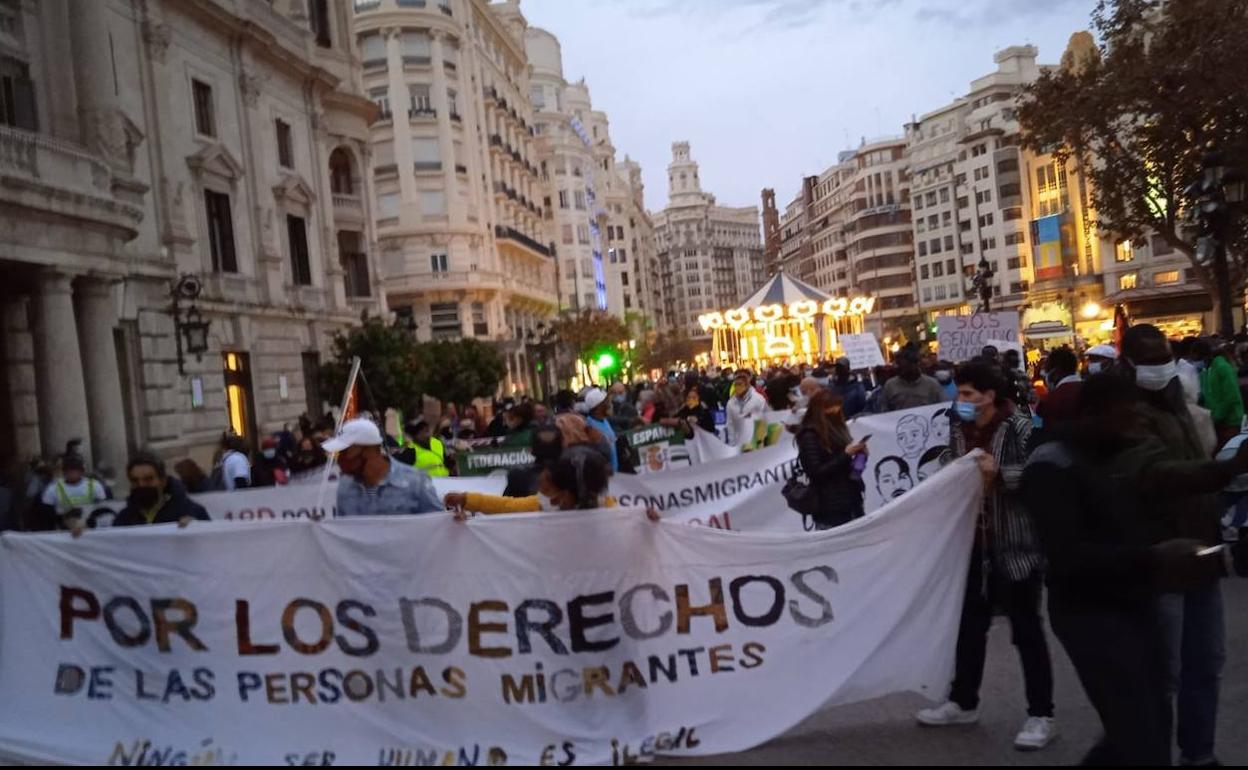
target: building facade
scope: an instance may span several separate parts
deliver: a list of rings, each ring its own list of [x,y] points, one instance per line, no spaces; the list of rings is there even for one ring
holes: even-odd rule
[[[329,2],[234,3],[221,0],[155,0],[140,4],[118,0],[7,1],[0,4],[0,44],[6,100],[15,97],[17,110],[0,110],[0,231],[0,262],[6,273],[0,377],[0,464],[8,467],[33,456],[58,454],[75,438],[90,461],[121,470],[128,453],[141,446],[208,465],[224,431],[233,430],[254,442],[257,434],[294,423],[303,412],[319,413],[334,394],[319,394],[316,377],[333,333],[379,310],[375,236],[367,191],[368,126],[375,108],[362,95],[349,37],[350,6]],[[199,346],[183,323],[207,321],[206,349],[192,356],[185,348]],[[183,287],[176,308],[172,290]]]
[[[480,339],[496,343],[507,359],[508,375],[504,388],[511,392],[532,391],[538,381],[537,362],[525,340],[556,311],[554,246],[545,201],[549,190],[540,170],[525,41],[527,25],[516,0],[491,5],[483,0],[357,0],[354,5],[354,31],[365,91],[378,105],[378,118],[371,126],[372,180],[376,196],[376,223],[388,306],[424,340]]]
[[[1035,46],[1015,46],[996,53],[996,71],[973,82],[967,95],[910,123],[907,127],[907,152],[911,165],[914,233],[919,307],[928,313],[967,312],[979,306],[979,296],[970,296],[971,280],[983,264],[992,271],[993,308],[1016,309],[1025,304],[1033,277],[1031,262],[1032,248],[1028,223],[1029,189],[1022,178],[1023,155],[1015,103],[1024,88],[1041,74]]]
[[[758,207],[729,208],[718,205],[714,196],[701,190],[698,163],[691,158],[689,142],[677,142],[672,145],[673,159],[668,167],[669,199],[666,209],[654,215],[657,257],[662,276],[663,316],[674,334],[690,337],[706,336],[697,321],[699,315],[708,311],[735,308],[765,281],[762,244],[759,228]]]
[[[774,275],[780,268],[780,253],[781,241],[780,214],[776,202],[775,190],[771,188],[764,188],[761,193],[762,205],[762,221],[764,245],[764,269],[767,276]]]

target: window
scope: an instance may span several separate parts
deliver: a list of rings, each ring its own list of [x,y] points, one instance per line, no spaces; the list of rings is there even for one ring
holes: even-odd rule
[[[561,190],[558,192],[559,206],[560,208],[565,210],[569,208],[568,201],[567,190]]]
[[[976,200],[978,204],[983,204],[989,202],[992,198],[990,190],[976,191]]]
[[[383,88],[374,89],[369,92],[369,98],[376,103],[379,109],[378,120],[389,120],[392,116],[391,107],[387,88]]]
[[[1022,244],[1026,241],[1023,232],[1016,232],[1005,235],[1004,241],[1005,245],[1017,245]]]
[[[531,102],[534,108],[538,110],[545,110],[545,89],[540,86],[535,86],[531,88],[530,95]]]
[[[920,280],[927,280],[929,277],[929,266],[925,264],[920,266]]]
[[[410,110],[409,117],[434,115],[435,111],[432,102],[430,90],[429,86],[425,84],[409,84]]]
[[[983,215],[979,217],[979,227],[984,228],[993,225],[995,220],[994,214],[990,213]]]
[[[420,191],[419,196],[420,207],[423,215],[430,216],[445,216],[447,213],[447,199],[445,193],[440,190],[434,190],[432,191]]]
[[[978,181],[987,180],[990,176],[990,171],[988,167],[984,166],[974,170],[974,180]]]
[[[1021,187],[1019,183],[1007,183],[1009,184],[1004,184],[999,187],[999,197],[1002,198],[1016,197],[1021,195]]]
[[[1158,286],[1179,283],[1181,279],[1179,270],[1171,270],[1153,274],[1153,285]]]
[[[453,120],[457,120],[461,118],[457,106],[457,93],[453,90],[448,89],[447,95],[448,101],[448,108],[450,116]]]
[[[923,302],[930,302],[932,299],[931,288],[923,288]]]
[[[1118,283],[1119,290],[1133,289],[1137,288],[1138,278],[1138,273],[1126,273],[1119,276]]]
[[[214,272],[238,273],[238,269],[232,225],[231,201],[228,194],[205,190],[205,204],[212,268]]]
[[[948,188],[941,188],[939,192],[940,203],[948,203],[950,199],[950,194]]]
[[[418,137],[411,139],[411,144],[415,170],[420,171],[440,170],[442,168],[440,144],[437,138]]]
[[[574,190],[575,208],[579,210],[585,210],[586,206],[586,200],[584,191],[580,190]]]
[[[344,148],[339,147],[332,152],[329,159],[331,188],[331,193],[338,195],[354,195],[354,188],[352,166],[350,155]]]
[[[0,124],[31,131],[38,130],[34,85],[28,74],[28,69],[25,64],[9,57],[0,57]]]
[[[971,255],[974,251],[974,247],[973,243],[968,242],[961,244],[961,253],[964,255]]]
[[[431,271],[435,273],[444,273],[448,272],[448,255],[444,252],[430,254],[430,259]]]
[[[1161,236],[1154,236],[1151,240],[1151,250],[1154,257],[1158,257],[1170,255],[1174,252],[1174,248]]]
[[[292,267],[292,277],[295,285],[306,286],[312,285],[312,278],[305,222],[304,218],[287,215],[288,241]]]
[[[919,256],[927,256],[927,245],[925,241],[920,241],[918,244],[918,252]]]
[[[308,7],[310,26],[314,34],[317,45],[326,48],[331,47],[330,23],[328,5],[329,0],[310,0]]]
[[[936,205],[937,200],[936,191],[931,191],[926,193],[925,200],[925,205],[929,207]]]
[[[360,233],[348,231],[338,231],[338,242],[341,266],[344,274],[344,282],[346,297],[368,297],[370,293],[370,285],[367,256],[363,251],[360,244],[361,240]]]
[[[916,195],[913,200],[913,208],[916,210],[923,210],[923,201],[922,196]]]
[[[997,170],[999,174],[1016,173],[1019,171],[1019,163],[1016,158],[998,161],[997,166]]]
[[[433,340],[456,340],[462,336],[462,329],[459,316],[459,304],[455,302],[447,302],[443,303],[430,303],[431,336]]]
[[[944,268],[943,263],[937,262],[932,265],[932,276],[938,278],[943,277],[944,273]]]
[[[939,224],[939,220],[936,214],[929,216],[927,222],[929,229],[936,229]]]
[[[918,218],[914,220],[915,228],[915,232],[922,233],[926,232],[926,220],[922,218]]]
[[[1117,243],[1115,249],[1115,261],[1121,263],[1125,263],[1133,261],[1134,257],[1134,247],[1132,242],[1128,239]]]
[[[577,235],[578,243],[583,244],[587,244],[590,242],[589,235],[589,230],[587,225],[577,225]]]
[[[386,43],[383,37],[377,33],[359,37],[359,45],[362,62],[365,67],[385,64],[387,59]]]
[[[378,195],[377,204],[378,219],[386,219],[397,218],[399,215],[399,195],[395,193]]]
[[[1021,207],[1012,207],[1003,210],[1003,221],[1015,221],[1022,218],[1022,212]]]
[[[626,248],[619,248],[619,262],[622,264],[626,263]]]
[[[214,119],[212,89],[210,85],[198,80],[192,80],[196,129],[199,134],[206,136],[215,137],[215,123]]]
[[[957,263],[955,259],[948,259],[946,262],[946,272],[950,275],[955,275],[957,272]]]
[[[941,227],[949,227],[952,223],[952,212],[946,211],[942,213],[941,220]]]
[[[294,166],[291,125],[280,119],[276,119],[275,124],[279,166],[290,169]]]
[[[561,229],[562,239],[562,243],[565,245],[571,245],[574,243],[573,236],[573,227],[569,224],[564,224]]]
[[[627,271],[621,272],[621,282],[622,286],[629,286],[629,275]]]
[[[405,64],[428,65],[431,61],[430,37],[425,33],[406,31],[402,33],[402,57]]]
[[[952,251],[954,247],[954,241],[952,235],[944,235],[943,247],[945,251]]]
[[[956,199],[956,204],[959,209],[963,209],[969,207],[969,198],[966,196],[961,196]]]
[[[484,303],[478,302],[472,302],[473,333],[474,337],[488,337],[489,333],[489,327],[486,319],[486,315]]]

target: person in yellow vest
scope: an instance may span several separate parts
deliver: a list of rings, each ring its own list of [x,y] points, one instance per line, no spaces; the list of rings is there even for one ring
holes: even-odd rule
[[[407,438],[408,446],[413,452],[413,467],[424,471],[431,477],[446,477],[450,475],[447,465],[445,446],[440,439],[433,437],[431,427],[424,419],[419,419],[407,425]]]
[[[60,526],[67,529],[75,529],[75,519],[81,519],[82,510],[107,499],[107,491],[104,485],[95,479],[85,475],[85,462],[81,456],[74,454],[66,454],[62,460],[62,476],[55,479],[45,488],[42,497],[42,502],[53,509]]]

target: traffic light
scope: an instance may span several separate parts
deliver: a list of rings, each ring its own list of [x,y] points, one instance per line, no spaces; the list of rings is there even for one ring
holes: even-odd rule
[[[597,367],[602,372],[612,371],[617,365],[617,359],[614,353],[608,351],[604,351],[597,357]]]

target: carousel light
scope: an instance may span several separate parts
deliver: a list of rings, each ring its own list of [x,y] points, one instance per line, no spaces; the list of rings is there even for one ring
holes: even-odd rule
[[[723,316],[719,311],[698,316],[698,323],[704,331],[709,331],[725,327],[725,321]]]
[[[812,300],[804,300],[791,303],[789,307],[789,315],[794,318],[801,319],[809,319],[816,315],[819,311],[819,304]]]
[[[845,298],[833,298],[824,302],[823,307],[823,314],[830,315],[838,318],[843,316],[848,312],[849,306],[849,301]]]
[[[795,346],[792,340],[786,337],[769,336],[766,337],[764,344],[764,352],[767,357],[776,358],[791,356],[795,350]]]
[[[1097,303],[1093,301],[1090,301],[1081,308],[1081,314],[1083,318],[1089,320],[1094,319],[1100,315],[1102,311],[1102,307]]]
[[[869,315],[872,311],[876,301],[876,297],[856,297],[850,303],[849,310],[850,314],[856,314]]]
[[[753,314],[755,320],[764,323],[779,321],[784,317],[785,309],[783,305],[777,304],[756,307]]]
[[[724,312],[724,318],[727,325],[734,329],[738,329],[749,321],[749,311],[745,309],[735,309]]]

